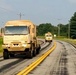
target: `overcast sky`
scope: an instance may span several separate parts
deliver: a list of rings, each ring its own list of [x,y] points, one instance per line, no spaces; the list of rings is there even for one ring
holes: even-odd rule
[[[22,15],[21,19],[23,19],[30,20],[37,25],[41,24],[42,23],[50,23],[54,25],[57,25],[58,23],[67,24],[71,17],[73,16],[74,12],[76,12],[76,0],[0,0],[0,27],[3,27],[5,23],[9,20],[11,20],[20,19],[20,18],[19,14],[21,13]]]

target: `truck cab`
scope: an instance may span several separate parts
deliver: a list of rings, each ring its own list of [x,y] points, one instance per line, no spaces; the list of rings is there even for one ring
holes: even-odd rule
[[[52,40],[53,38],[51,33],[49,32],[47,33],[45,33],[45,42],[52,42]]]
[[[13,21],[8,21],[5,25],[4,31],[3,42],[3,55],[4,59],[8,59],[10,57],[14,56],[16,54],[20,54],[18,53],[23,54],[24,54],[28,56],[29,57],[33,57],[31,56],[36,55],[36,52],[40,50],[37,49],[40,49],[40,45],[37,43],[36,34],[36,26],[31,22],[27,20],[17,20]]]

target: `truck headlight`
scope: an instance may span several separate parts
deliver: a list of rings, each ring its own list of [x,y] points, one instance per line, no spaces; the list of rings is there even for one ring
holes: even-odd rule
[[[10,47],[9,43],[7,46],[8,47]]]
[[[9,47],[11,45],[7,44],[3,44],[7,47]]]
[[[23,47],[26,47],[26,44],[22,44]]]

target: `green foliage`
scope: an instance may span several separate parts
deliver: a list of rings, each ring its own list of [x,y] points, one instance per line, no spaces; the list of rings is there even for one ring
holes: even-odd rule
[[[66,36],[67,38],[68,32],[68,24],[66,25],[60,24],[60,36]]]
[[[76,11],[72,17],[71,16],[70,23],[70,37],[74,39],[76,39]]]
[[[37,36],[38,38],[45,39],[45,37],[43,36]]]
[[[50,23],[46,23],[44,24],[45,23],[41,24],[38,26],[37,27],[37,35],[40,36],[44,36],[45,33],[50,32],[53,34],[59,35],[58,34],[58,25],[56,26],[54,26]],[[60,36],[66,36],[67,38],[68,32],[68,23],[67,25],[59,24],[60,26]]]
[[[40,35],[41,36],[48,32],[52,32],[50,33],[54,34],[54,29],[56,31],[58,29],[50,24],[52,23],[46,23],[44,24],[40,24],[37,28],[37,35]],[[55,33],[56,33],[57,32],[55,32]]]

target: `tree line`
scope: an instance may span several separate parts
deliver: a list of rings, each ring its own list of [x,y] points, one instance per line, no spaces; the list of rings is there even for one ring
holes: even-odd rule
[[[76,39],[76,11],[73,16],[71,18],[68,24],[64,25],[65,24],[59,24],[56,26],[55,26],[50,23],[43,23],[38,25],[37,28],[37,35],[40,36],[44,36],[45,33],[50,32],[54,35],[55,34],[58,36],[64,36],[68,38],[68,37],[71,38]]]
[[[54,35],[55,34],[58,36],[67,36],[68,38],[68,24],[64,25],[63,24],[59,24],[56,26],[55,26],[50,23],[42,23],[44,24],[39,24],[41,25],[37,26],[37,35],[40,36],[44,36],[45,33],[50,32]],[[59,31],[59,35],[58,33]]]

